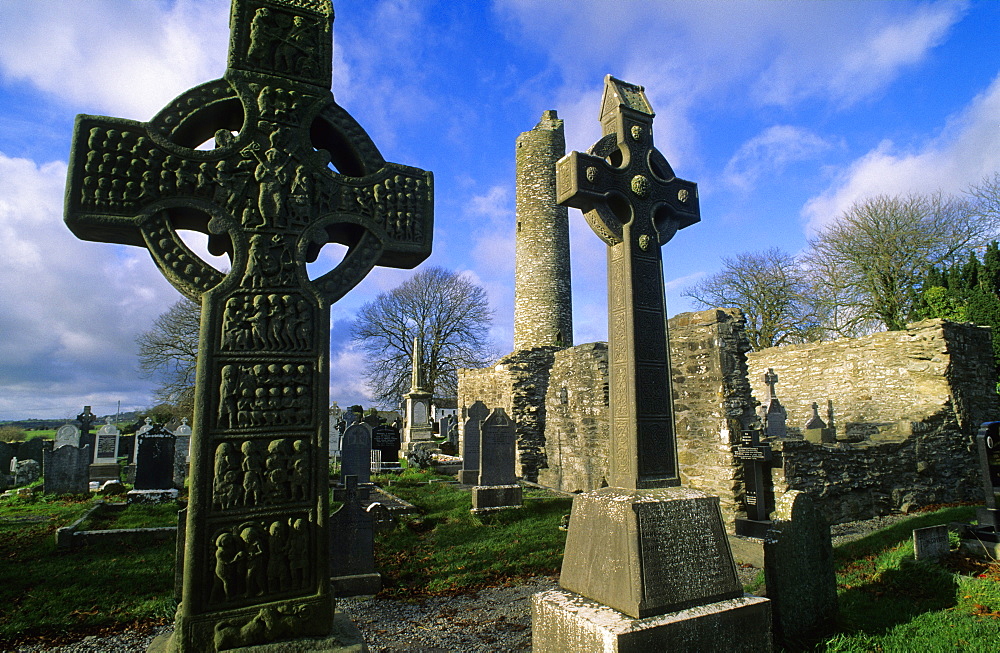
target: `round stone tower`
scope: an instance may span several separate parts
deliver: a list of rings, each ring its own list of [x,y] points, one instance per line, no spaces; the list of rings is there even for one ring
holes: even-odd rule
[[[521,134],[516,143],[516,233],[514,351],[546,346],[570,347],[573,343],[570,256],[568,222],[568,208],[556,204],[555,163],[565,155],[565,140],[562,121],[553,109],[544,112],[540,121],[532,130]]]

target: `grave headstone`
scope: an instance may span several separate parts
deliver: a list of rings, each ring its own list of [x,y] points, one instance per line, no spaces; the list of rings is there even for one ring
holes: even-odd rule
[[[175,441],[175,435],[162,426],[157,425],[137,436],[136,451],[136,468],[134,488],[138,490],[168,490],[173,488]]]
[[[13,477],[11,473],[11,461],[16,457],[17,447],[7,442],[0,442],[0,490],[13,483]]]
[[[431,173],[386,161],[358,123],[335,102],[331,93],[333,8],[329,0],[233,0],[228,64],[224,77],[187,91],[147,122],[81,115],[76,124],[66,192],[66,223],[80,238],[146,247],[170,282],[202,307],[191,476],[183,559],[183,593],[172,636],[152,648],[182,653],[254,646],[302,638],[329,638],[334,626],[334,606],[329,587],[328,488],[318,480],[328,474],[329,307],[360,282],[375,265],[412,268],[430,255],[433,229]],[[275,442],[300,441],[305,495],[286,500],[237,501],[215,494],[216,459],[253,466]],[[277,522],[288,527],[289,543],[279,554],[293,568],[291,588],[276,592],[268,571],[269,534]],[[184,245],[177,229],[205,232],[210,252],[230,254],[230,269],[222,274]],[[345,261],[320,277],[309,280],[307,266],[328,242],[347,246]]]
[[[459,473],[459,481],[464,484],[475,485],[479,482],[480,449],[481,439],[480,426],[482,421],[489,416],[489,410],[483,402],[477,400],[467,410],[468,417],[465,423],[462,445],[462,452],[463,466]]]
[[[331,517],[331,536],[330,563],[332,587],[336,596],[343,597],[374,594],[381,590],[381,577],[375,570],[374,547],[374,529],[372,514],[365,509],[358,487],[359,479],[352,474],[344,477],[343,505]]]
[[[770,600],[775,644],[797,650],[804,644],[830,632],[835,625],[838,611],[837,588],[829,526],[807,494],[794,490],[785,493],[777,502],[773,517],[773,523],[764,540],[764,566],[767,595]]]
[[[37,481],[41,473],[41,467],[37,460],[32,459],[20,460],[14,459],[12,462],[12,474],[14,478],[14,486],[21,487]]]
[[[343,439],[342,448],[341,473],[341,486],[348,476],[355,476],[360,484],[366,484],[370,482],[370,473],[372,441],[371,427],[362,422],[353,424],[347,428]]]
[[[399,468],[399,453],[401,445],[401,435],[399,430],[394,426],[387,424],[381,424],[372,428],[372,448],[373,452],[379,452],[380,468]]]
[[[568,651],[725,650],[771,650],[768,599],[744,596],[727,540],[717,497],[680,486],[670,391],[670,368],[661,248],[678,230],[700,221],[696,184],[676,178],[665,158],[653,147],[653,112],[642,87],[606,76],[600,116],[604,135],[586,154],[573,152],[557,162],[556,181],[558,203],[581,209],[595,233],[608,245],[609,425],[608,487],[574,497],[560,580],[561,588],[534,595],[532,607],[532,647],[536,653]]]
[[[503,408],[498,407],[480,424],[481,442],[479,455],[480,461],[480,472],[477,486],[472,488],[472,513],[489,512],[523,506],[522,490],[516,476],[516,444],[515,425]]]
[[[805,439],[811,442],[820,444],[825,443],[836,443],[836,435],[834,430],[829,428],[819,415],[818,403],[814,402],[812,406],[813,413],[802,429]]]
[[[188,418],[184,417],[181,424],[174,431],[175,440],[174,457],[173,486],[179,489],[184,487],[189,471],[189,462],[190,444],[193,433],[191,428],[188,423]]]
[[[117,480],[120,476],[118,457],[120,432],[111,422],[110,416],[94,437],[93,452],[94,458],[89,469],[90,480],[99,483],[109,480]]]
[[[81,430],[74,424],[63,424],[57,431],[55,435],[54,448],[56,449],[66,446],[80,447]]]
[[[770,445],[760,443],[760,431],[753,429],[743,431],[741,444],[737,446],[734,452],[735,458],[743,463],[744,507],[748,518],[736,518],[735,523],[735,531],[737,535],[759,538],[763,538],[771,524],[768,516],[774,505],[773,487],[771,480],[771,469],[772,451]]]
[[[67,494],[89,494],[89,471],[91,457],[89,447],[80,448],[72,445],[66,445],[56,448],[50,452],[44,452],[44,466],[43,489],[45,493],[60,495]]]
[[[764,415],[763,419],[765,434],[769,439],[777,438],[782,439],[787,436],[787,412],[778,399],[775,387],[778,381],[778,377],[770,367],[762,379],[767,386],[767,398],[762,408]]]
[[[35,438],[19,443],[17,454],[19,460],[31,459],[35,461],[41,466],[43,462],[43,450],[47,449],[51,450],[52,442],[44,440],[41,438]]]
[[[977,509],[978,527],[976,531],[978,538],[993,542],[1000,542],[1000,422],[987,422],[982,424],[976,438],[976,443],[985,498],[985,507]]]
[[[402,435],[402,449],[406,452],[413,450],[416,445],[429,442],[433,437],[433,430],[430,418],[431,393],[427,392],[423,386],[423,370],[422,347],[421,339],[418,337],[414,339],[412,354],[411,389],[405,396],[405,425]]]
[[[933,526],[912,530],[915,560],[937,561],[949,554],[950,550],[950,544],[947,524]]]

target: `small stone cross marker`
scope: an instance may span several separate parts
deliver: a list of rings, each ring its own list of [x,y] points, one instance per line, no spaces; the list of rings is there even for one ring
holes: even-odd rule
[[[608,483],[613,487],[638,489],[680,485],[673,421],[661,248],[678,230],[700,221],[697,184],[676,178],[665,158],[653,147],[652,122],[654,114],[642,88],[607,75],[600,118],[604,135],[587,153],[572,152],[557,163],[557,200],[562,204],[580,209],[597,235],[608,245],[608,273],[611,445]]]
[[[763,380],[768,387],[768,400],[777,397],[776,393],[775,386],[778,381],[778,376],[774,372],[770,367],[763,377]]]
[[[66,196],[66,225],[82,239],[147,247],[161,271],[179,291],[202,304],[191,463],[190,494],[183,559],[183,590],[170,651],[213,651],[330,634],[333,615],[328,558],[328,372],[330,307],[377,265],[412,268],[431,254],[432,178],[429,172],[385,161],[360,125],[335,102],[331,93],[333,8],[329,0],[233,0],[228,66],[223,78],[186,91],[147,123],[95,116],[77,117]],[[207,233],[211,253],[228,253],[232,268],[224,274],[199,258],[178,236],[179,228]],[[335,269],[310,280],[305,266],[330,241],[347,246],[347,255]]]

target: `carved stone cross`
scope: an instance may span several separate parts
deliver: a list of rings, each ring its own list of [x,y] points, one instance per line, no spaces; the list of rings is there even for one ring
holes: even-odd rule
[[[66,224],[81,239],[144,246],[173,286],[202,305],[188,507],[183,562],[183,590],[170,651],[211,651],[330,633],[333,615],[328,566],[328,406],[329,308],[375,266],[413,267],[431,254],[432,176],[428,171],[386,162],[362,128],[335,102],[330,92],[333,8],[329,0],[233,0],[228,66],[223,78],[198,86],[175,99],[148,123],[86,115],[77,117],[66,195]],[[223,273],[199,258],[178,236],[178,229],[206,232],[212,254],[228,253],[232,269]],[[310,280],[305,266],[331,241],[349,248],[337,268]]]
[[[607,75],[600,118],[604,135],[586,154],[572,152],[557,163],[557,198],[559,203],[580,209],[597,235],[608,245],[608,275],[611,445],[608,483],[613,487],[638,489],[680,485],[673,421],[661,248],[680,229],[700,221],[696,183],[677,179],[665,158],[653,147],[652,122],[654,114],[642,88]]]
[[[768,399],[776,398],[777,394],[776,393],[775,386],[779,379],[777,374],[775,374],[772,368],[769,368],[767,372],[763,375],[762,379],[768,388]]]

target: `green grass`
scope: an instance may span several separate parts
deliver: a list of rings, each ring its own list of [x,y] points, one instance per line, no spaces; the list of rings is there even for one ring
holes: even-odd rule
[[[955,651],[997,651],[1000,639],[1000,565],[972,567],[960,556],[953,556],[940,565],[914,561],[913,556],[912,529],[957,521],[973,521],[975,508],[964,506],[947,508],[913,517],[859,539],[835,548],[840,614],[837,635],[816,647],[817,651],[837,652],[848,651],[920,652]],[[971,576],[951,572],[962,567],[973,572]]]
[[[528,576],[559,573],[566,533],[557,529],[562,515],[570,511],[571,500],[567,498],[548,498],[548,494],[527,490],[524,508],[501,511],[482,518],[471,514],[471,494],[444,483],[425,484],[435,474],[418,470],[408,470],[397,477],[389,491],[422,509],[421,515],[404,516],[396,530],[377,536],[376,561],[383,576],[386,595],[445,594],[470,590],[489,585],[504,584]]]
[[[39,500],[6,500],[0,503],[0,557],[3,561],[3,581],[0,585],[0,647],[20,640],[57,642],[102,628],[119,627],[139,620],[170,619],[176,607],[172,595],[174,542],[150,542],[128,545],[94,545],[74,550],[57,550],[54,541],[55,530],[76,520],[92,505],[91,501],[43,498]]]
[[[92,514],[79,528],[79,530],[100,530],[146,528],[177,526],[177,512],[180,507],[175,501],[159,504],[134,504],[122,510],[112,510],[98,511],[96,515]]]

